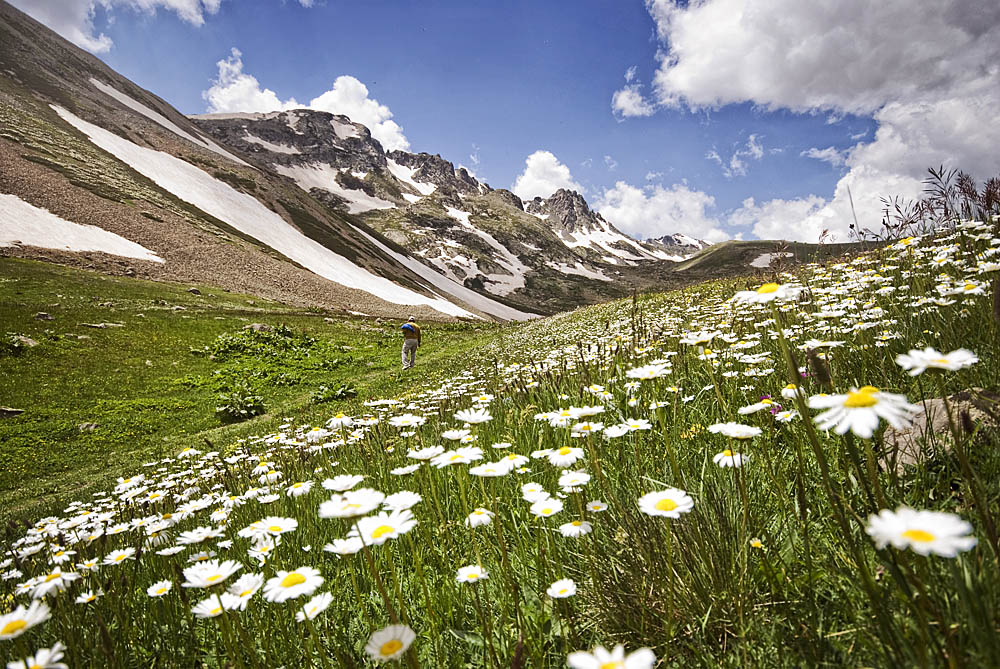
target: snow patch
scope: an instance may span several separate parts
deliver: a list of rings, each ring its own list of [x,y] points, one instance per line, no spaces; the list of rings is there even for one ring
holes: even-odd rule
[[[280,174],[290,177],[304,190],[308,192],[312,188],[321,188],[342,197],[348,201],[348,210],[352,215],[378,209],[386,209],[396,207],[395,203],[376,197],[368,195],[365,191],[346,188],[336,181],[336,175],[343,170],[324,163],[310,163],[312,164],[294,166],[274,165],[273,169]]]
[[[330,123],[339,139],[346,139],[358,137],[359,133],[357,129],[353,124],[341,122],[336,119],[332,119]]]
[[[125,106],[141,114],[164,128],[185,139],[210,150],[230,160],[243,165],[250,166],[213,142],[204,138],[194,136],[181,128],[167,118],[124,93],[109,85],[105,84],[92,77],[89,82],[96,88]]]
[[[436,189],[436,185],[428,183],[417,182],[413,177],[415,169],[404,166],[389,158],[386,163],[391,174],[401,181],[410,185],[420,193],[425,196],[433,193]]]
[[[500,255],[493,259],[509,271],[505,274],[495,273],[485,275],[488,283],[485,287],[491,293],[502,296],[524,287],[526,283],[524,276],[530,270],[520,260],[520,259],[490,234],[474,226],[469,219],[470,213],[447,206],[445,208],[448,215],[461,223],[463,227],[477,235]]]
[[[114,255],[163,263],[163,259],[145,247],[96,226],[79,224],[62,218],[46,210],[35,206],[11,194],[0,194],[0,247],[24,245],[71,251],[98,251]]]
[[[296,155],[301,153],[300,150],[295,147],[289,145],[272,143],[246,132],[244,139],[248,142],[260,145],[269,151],[276,153]]]
[[[587,268],[581,263],[577,261],[574,265],[570,265],[563,263],[547,262],[546,265],[551,268],[565,274],[575,275],[603,281],[610,281],[613,280],[599,271],[594,271]]]
[[[424,305],[453,316],[475,317],[470,312],[442,298],[425,296],[371,273],[309,238],[254,198],[235,189],[193,165],[166,153],[142,147],[88,122],[53,104],[53,109],[67,122],[86,134],[95,145],[110,153],[172,194],[265,244],[318,275],[344,286],[367,292],[389,302],[404,305]]]
[[[782,258],[792,257],[794,253],[788,252],[778,252],[776,253],[765,253],[758,256],[755,260],[750,263],[750,266],[757,268],[768,268],[774,260]]]
[[[407,193],[403,193],[402,196],[406,201],[412,203],[416,203],[423,198],[420,196]]]

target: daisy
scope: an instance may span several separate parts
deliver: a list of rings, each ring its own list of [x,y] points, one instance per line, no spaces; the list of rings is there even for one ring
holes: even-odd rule
[[[319,571],[310,567],[302,567],[292,571],[278,571],[276,575],[267,581],[264,587],[264,598],[273,603],[280,603],[290,599],[305,595],[310,595],[323,584],[324,580]]]
[[[958,349],[947,354],[943,354],[928,346],[923,351],[917,350],[910,350],[908,354],[901,354],[896,357],[896,362],[899,366],[908,371],[910,376],[916,376],[929,369],[954,371],[971,366],[979,361],[978,356],[966,349]]]
[[[538,517],[547,518],[563,510],[563,502],[557,499],[550,497],[546,497],[533,503],[530,508],[531,513]]]
[[[169,580],[161,580],[148,587],[146,591],[148,596],[153,597],[161,597],[169,593],[172,588],[172,582]]]
[[[602,433],[605,439],[609,440],[623,436],[631,431],[626,423],[622,423],[620,424],[616,424],[605,428]]]
[[[552,583],[549,587],[546,592],[550,597],[557,598],[567,598],[576,594],[577,588],[575,582],[571,579],[561,579]]]
[[[43,648],[38,650],[33,656],[29,656],[23,660],[13,661],[7,664],[7,669],[68,669],[68,665],[59,661],[63,658],[66,648],[61,642],[57,642],[50,648]]]
[[[383,501],[383,506],[390,511],[400,511],[411,508],[421,501],[422,497],[417,493],[405,490],[387,496]]]
[[[49,606],[42,601],[36,600],[26,609],[20,604],[11,612],[0,616],[0,640],[12,639],[19,636],[29,629],[48,620],[51,616]]]
[[[411,465],[395,468],[389,471],[391,474],[397,476],[402,476],[410,474],[416,471],[421,466],[419,462]]]
[[[681,513],[689,512],[693,507],[693,501],[687,493],[674,487],[661,491],[650,492],[640,498],[638,502],[641,511],[652,516],[659,516],[671,518],[679,518]]]
[[[488,579],[489,575],[482,567],[473,565],[460,568],[457,572],[456,581],[460,583],[474,583],[483,580]]]
[[[332,478],[325,479],[321,484],[324,489],[336,492],[343,492],[352,488],[364,479],[364,475],[339,475]]]
[[[731,300],[738,304],[759,304],[768,303],[776,300],[783,301],[797,298],[804,288],[788,284],[766,283],[754,291],[738,291]]]
[[[365,547],[360,538],[355,538],[345,539],[336,539],[331,543],[326,544],[323,549],[324,551],[338,555],[343,556],[355,554]]]
[[[655,656],[651,650],[647,648],[640,649],[626,656],[624,646],[618,645],[610,652],[601,646],[597,646],[592,652],[578,651],[571,653],[567,659],[568,666],[572,669],[652,669],[656,661]]]
[[[31,594],[33,599],[41,599],[51,592],[56,591],[61,592],[65,590],[68,584],[80,577],[78,573],[72,572],[63,572],[60,568],[56,568],[47,575],[39,577],[33,581]]]
[[[303,482],[297,482],[292,484],[286,488],[286,495],[290,497],[298,497],[306,494],[310,492],[314,484],[314,481],[305,481]]]
[[[99,597],[103,595],[103,591],[99,590],[95,592],[93,591],[89,591],[82,593],[75,598],[75,603],[80,604],[90,603],[94,601]]]
[[[444,431],[441,435],[441,438],[450,441],[461,441],[471,435],[471,431],[466,429],[452,429]]]
[[[134,560],[136,549],[130,547],[125,549],[113,551],[106,556],[103,561],[103,565],[116,565],[126,560]]]
[[[365,647],[365,651],[371,659],[377,662],[384,662],[396,659],[406,652],[416,637],[414,631],[406,625],[391,625],[373,633]]]
[[[407,457],[418,460],[429,460],[445,452],[446,449],[442,445],[438,445],[416,450],[408,450]]]
[[[748,415],[763,410],[769,410],[780,409],[780,405],[776,405],[770,398],[763,398],[758,402],[738,409],[737,413],[741,415]]]
[[[479,507],[469,514],[465,520],[466,527],[474,528],[487,525],[491,522],[494,515],[492,512],[484,508]]]
[[[593,512],[601,512],[607,510],[607,505],[603,501],[597,500],[589,502],[586,506],[587,510]]]
[[[845,395],[817,395],[809,398],[808,406],[813,409],[827,409],[813,419],[817,426],[823,430],[832,430],[837,434],[844,434],[849,431],[864,439],[870,439],[878,425],[880,417],[886,421],[894,428],[901,429],[910,425],[912,416],[920,412],[920,408],[907,402],[905,396],[898,394],[885,393],[872,386],[864,386],[859,389],[855,388]]]
[[[335,494],[330,499],[319,506],[319,518],[342,518],[360,516],[371,512],[381,504],[385,497],[384,493],[371,489],[363,488],[353,491],[348,491],[343,495]]]
[[[724,451],[715,455],[713,461],[720,467],[724,468],[729,467],[733,467],[737,468],[742,466],[749,457],[750,456],[736,453],[729,449],[725,449]]]
[[[352,418],[342,413],[339,413],[327,421],[326,427],[332,430],[352,426],[354,422]]]
[[[232,608],[226,605],[232,602],[227,592],[223,594],[222,598],[218,595],[211,595],[194,606],[192,609],[193,614],[198,618],[204,619],[216,617],[222,614],[225,609]]]
[[[603,423],[597,422],[579,422],[572,426],[572,432],[576,435],[583,435],[600,432],[604,427]]]
[[[490,421],[492,417],[488,410],[484,408],[478,408],[474,409],[470,409],[457,411],[454,415],[455,419],[463,423],[474,424],[480,424]]]
[[[627,370],[626,377],[633,379],[652,379],[659,378],[671,372],[669,364],[651,364]]]
[[[546,455],[551,465],[558,467],[568,467],[573,465],[584,456],[584,452],[582,448],[565,446],[559,449],[554,450]]]
[[[183,569],[183,574],[186,580],[180,586],[187,588],[207,588],[221,583],[234,573],[242,568],[240,564],[231,560],[227,560],[220,563],[218,560],[208,560]]]
[[[264,583],[264,579],[263,575],[254,573],[249,573],[243,575],[235,581],[227,588],[227,592],[234,597],[232,609],[245,610],[249,599],[261,588]]]
[[[315,596],[304,605],[301,610],[297,612],[295,617],[298,622],[303,622],[307,619],[311,620],[315,619],[318,615],[327,609],[332,602],[333,596],[331,593],[327,592]]]
[[[561,475],[558,481],[558,485],[563,488],[574,488],[585,485],[590,482],[591,476],[583,471],[564,471]]]
[[[366,545],[381,545],[390,539],[394,539],[410,531],[417,523],[409,509],[398,511],[394,511],[390,514],[382,512],[374,516],[359,519],[347,538],[358,538]]]
[[[735,439],[742,440],[747,440],[752,438],[761,434],[761,429],[756,427],[744,425],[732,422],[714,424],[708,427],[708,431],[712,433],[719,434]]]
[[[514,462],[507,460],[503,460],[495,463],[488,463],[472,467],[468,470],[471,475],[482,477],[498,477],[508,475],[514,468]]]
[[[223,536],[223,530],[218,528],[204,526],[196,528],[192,530],[181,532],[177,538],[177,543],[181,545],[190,545],[202,542],[206,540]]]
[[[899,549],[910,548],[922,555],[934,554],[945,557],[955,557],[958,553],[972,549],[977,543],[976,537],[967,535],[973,530],[971,525],[954,514],[923,510],[918,511],[901,505],[895,512],[884,508],[876,515],[871,515],[866,531],[880,549],[890,544]]]
[[[577,537],[589,534],[592,530],[592,526],[590,522],[577,520],[561,525],[559,529],[563,537]]]

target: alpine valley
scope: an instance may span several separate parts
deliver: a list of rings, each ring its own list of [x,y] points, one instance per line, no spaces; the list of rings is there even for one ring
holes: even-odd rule
[[[507,189],[495,189],[438,155],[385,150],[366,127],[344,116],[304,109],[269,113],[213,114],[187,117],[8,4],[0,2],[0,252],[142,278],[206,284],[302,306],[367,316],[522,320],[653,289],[662,289],[713,276],[768,271],[771,261],[814,259],[818,247],[777,242],[730,242],[709,263],[692,261],[718,247],[680,234],[642,241],[630,238],[592,209],[580,193],[564,190],[526,202]],[[825,247],[825,255],[842,249]]]

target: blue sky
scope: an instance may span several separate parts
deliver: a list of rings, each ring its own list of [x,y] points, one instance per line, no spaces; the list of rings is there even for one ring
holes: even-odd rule
[[[997,14],[983,1],[982,14],[953,16],[938,10],[914,11],[905,0],[886,0],[882,16],[851,26],[850,0],[793,1],[705,0],[692,6],[667,0],[607,0],[482,2],[431,0],[423,2],[235,2],[231,0],[146,0],[155,10],[139,9],[138,0],[18,0],[14,3],[98,54],[111,67],[189,114],[211,110],[203,94],[220,76],[218,64],[238,48],[241,86],[251,77],[273,97],[217,84],[228,109],[294,99],[305,105],[333,87],[338,77],[352,77],[367,88],[367,99],[383,106],[380,118],[397,123],[411,151],[429,151],[470,168],[491,186],[509,188],[521,177],[519,193],[540,194],[557,185],[581,185],[589,202],[623,230],[640,237],[679,231],[703,237],[780,237],[813,240],[826,228],[846,241],[845,188],[850,187],[866,221],[878,219],[877,195],[916,195],[924,168],[944,162],[995,175],[998,159],[977,153],[976,144],[995,137],[937,139],[927,107],[954,105],[972,126],[995,122],[996,69],[949,86],[921,79],[922,58],[940,61],[961,48],[965,54],[955,68],[996,62]],[[612,97],[624,89],[637,104],[612,106]],[[912,54],[912,39],[933,41],[925,55]],[[870,24],[875,20],[894,22],[896,38]],[[953,0],[946,5],[977,5],[977,0]]]

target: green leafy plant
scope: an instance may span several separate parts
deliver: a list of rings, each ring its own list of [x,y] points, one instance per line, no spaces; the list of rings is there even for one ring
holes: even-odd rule
[[[341,383],[336,386],[330,387],[322,384],[311,396],[311,403],[317,404],[354,397],[357,393],[357,389],[348,383]]]
[[[244,420],[264,413],[265,409],[263,397],[256,393],[248,384],[238,384],[230,390],[219,395],[215,413],[225,422],[235,422]]]

